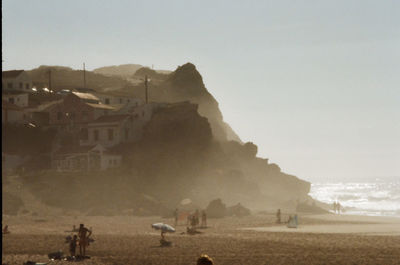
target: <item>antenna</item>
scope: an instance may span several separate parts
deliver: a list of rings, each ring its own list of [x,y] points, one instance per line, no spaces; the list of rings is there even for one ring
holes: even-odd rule
[[[48,83],[49,89],[50,91],[52,87],[51,86],[51,69],[49,69],[49,80]]]
[[[145,101],[147,105],[148,102],[148,78],[146,74],[145,77],[145,81],[144,79],[145,89]]]
[[[84,85],[83,83],[84,87],[85,89],[86,87],[86,80],[85,67],[85,63],[83,63],[83,81]]]

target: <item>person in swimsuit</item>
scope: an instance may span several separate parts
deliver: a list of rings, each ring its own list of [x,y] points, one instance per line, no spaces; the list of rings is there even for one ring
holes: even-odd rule
[[[89,238],[92,233],[93,232],[83,226],[85,225],[81,224],[80,225],[78,234],[79,238],[80,256],[85,256],[86,252],[86,246],[87,246],[89,242]]]

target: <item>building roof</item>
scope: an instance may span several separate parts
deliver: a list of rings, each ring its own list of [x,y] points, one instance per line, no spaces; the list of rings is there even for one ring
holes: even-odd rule
[[[121,114],[117,115],[107,115],[99,117],[99,118],[92,122],[90,123],[109,123],[118,122],[122,121],[131,116],[132,115],[124,114]]]
[[[59,104],[63,102],[62,98],[61,100],[58,100],[47,102],[44,103],[28,109],[30,110],[28,111],[35,112],[39,112],[46,111],[46,110],[54,105],[55,105]]]
[[[9,71],[3,71],[2,74],[2,78],[15,78],[19,76],[23,71],[24,73],[24,70],[11,70]]]
[[[78,97],[85,100],[89,100],[100,101],[99,98],[90,93],[73,92],[71,93]]]
[[[93,92],[96,94],[106,96],[120,97],[127,98],[136,98],[138,97],[128,92],[115,90],[111,90],[113,91],[107,91],[97,92]]]
[[[103,104],[90,103],[86,103],[88,106],[99,109],[110,110],[115,110],[115,108],[109,105]]]
[[[18,106],[7,101],[3,100],[2,101],[2,109],[12,110],[21,111],[23,111],[21,110],[23,109]]]

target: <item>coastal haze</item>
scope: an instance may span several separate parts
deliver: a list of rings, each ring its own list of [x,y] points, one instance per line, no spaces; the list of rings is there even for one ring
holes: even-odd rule
[[[209,254],[217,264],[394,264],[400,259],[398,250],[400,230],[400,39],[400,4],[395,1],[338,1],[334,3],[307,1],[256,1],[249,3],[230,2],[144,1],[45,1],[4,1],[2,30],[2,134],[3,264],[38,264],[49,261],[48,253],[62,251],[62,264],[77,260],[83,264],[195,264],[200,254]],[[93,234],[89,245],[80,231],[70,228],[82,222]],[[71,235],[79,233],[76,256],[71,252]],[[175,227],[160,235],[157,226],[164,223]],[[87,245],[86,258],[81,253],[80,245]]]

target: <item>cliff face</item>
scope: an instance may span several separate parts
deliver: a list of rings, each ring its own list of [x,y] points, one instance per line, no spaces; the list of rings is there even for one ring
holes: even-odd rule
[[[170,74],[167,80],[163,83],[159,85],[159,89],[163,91],[162,99],[166,99],[172,102],[177,102],[187,100],[198,105],[200,114],[209,120],[215,140],[221,141],[232,140],[240,141],[239,137],[234,133],[230,126],[223,121],[223,117],[219,109],[218,103],[213,96],[209,93],[204,84],[202,77],[193,64],[187,63],[177,68],[174,72]]]
[[[160,74],[148,68],[141,68],[135,74],[135,78],[143,78],[144,74],[154,79],[150,82],[149,91],[150,101],[171,103],[158,109],[153,115],[151,121],[147,124],[141,141],[131,144],[126,144],[118,150],[124,154],[124,166],[118,173],[104,173],[101,182],[103,186],[97,187],[100,177],[86,178],[85,185],[91,186],[92,196],[84,194],[92,199],[84,208],[99,207],[112,207],[117,204],[122,210],[133,204],[126,201],[128,197],[134,201],[142,200],[151,205],[164,205],[156,208],[174,208],[178,202],[184,198],[190,198],[199,205],[205,207],[211,199],[220,198],[228,204],[241,203],[251,208],[262,209],[269,207],[294,206],[296,201],[306,199],[311,184],[294,176],[283,173],[277,165],[268,163],[268,159],[257,158],[257,146],[252,143],[243,144],[230,127],[224,121],[217,102],[205,87],[202,77],[193,64],[187,63],[169,74]],[[128,84],[122,88],[142,98],[144,89],[143,84],[137,85]],[[38,187],[38,194],[47,194],[46,196],[53,199],[50,203],[58,202],[56,189],[49,190]],[[80,83],[76,71],[71,76],[70,84]],[[106,176],[110,174],[117,176],[113,185],[105,185],[110,181]],[[72,189],[82,186],[80,178],[75,178]],[[105,193],[113,197],[112,203],[105,203]],[[54,174],[50,174],[51,178],[43,180],[43,183],[54,181]],[[106,77],[107,82],[111,82],[111,77],[101,76],[99,80]],[[45,71],[41,69],[36,74],[45,75]],[[68,69],[62,69],[61,72],[67,76]],[[78,193],[73,197],[78,200],[82,194]],[[123,80],[117,77],[119,84],[125,84]],[[136,208],[141,208],[141,203],[136,203]],[[60,205],[68,205],[67,202],[59,202]],[[66,181],[72,176],[65,176]],[[154,203],[148,201],[149,196]]]

